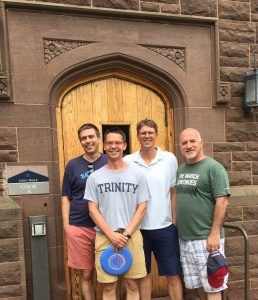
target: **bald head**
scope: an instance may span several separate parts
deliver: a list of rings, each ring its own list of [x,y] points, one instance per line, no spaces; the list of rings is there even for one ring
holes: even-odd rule
[[[191,135],[191,136],[196,138],[196,140],[201,141],[202,139],[199,131],[193,128],[187,128],[183,130],[180,135],[180,144],[181,142],[182,137],[184,137],[186,135]]]
[[[193,128],[185,128],[180,135],[180,146],[181,152],[185,159],[188,164],[193,164],[204,158],[205,156],[203,152],[203,142],[199,131]]]

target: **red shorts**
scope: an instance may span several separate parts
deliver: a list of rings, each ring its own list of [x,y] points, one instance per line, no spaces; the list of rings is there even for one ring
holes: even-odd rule
[[[94,228],[90,227],[81,227],[70,225],[66,225],[65,229],[67,241],[67,245],[68,259],[67,265],[72,268],[78,269],[89,270],[93,270],[94,266],[94,260],[95,236],[96,234]]]

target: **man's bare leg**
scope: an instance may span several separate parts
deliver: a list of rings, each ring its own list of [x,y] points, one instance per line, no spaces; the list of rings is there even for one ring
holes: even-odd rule
[[[126,290],[126,300],[140,300],[140,295],[139,291],[138,280],[136,279],[124,279],[125,286]]]
[[[221,300],[222,298],[221,292],[218,292],[214,293],[207,293],[207,300]]]
[[[176,275],[178,276],[166,276],[167,280],[168,287],[168,291],[170,298],[170,299],[177,300],[183,300],[183,292],[182,283],[180,277],[180,276]]]
[[[85,300],[92,300],[94,299],[93,286],[93,271],[87,270],[81,270],[80,275],[81,273],[81,280],[82,294]]]
[[[152,275],[148,274],[146,276],[140,279],[139,278],[139,283],[140,299],[143,300],[151,300],[151,288],[152,290],[151,283],[151,276]]]
[[[107,283],[103,284],[103,293],[102,300],[116,300],[116,292],[117,282],[112,282],[114,283]]]
[[[200,300],[207,300],[207,294],[204,292],[203,288],[198,288],[197,291],[198,295],[200,298]]]

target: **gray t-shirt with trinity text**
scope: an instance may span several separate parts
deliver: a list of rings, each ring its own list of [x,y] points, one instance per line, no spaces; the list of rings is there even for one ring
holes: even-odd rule
[[[98,204],[100,212],[109,226],[114,230],[118,228],[125,228],[130,222],[136,210],[138,204],[149,200],[149,193],[145,176],[140,170],[133,166],[129,165],[124,170],[112,170],[106,165],[93,173],[88,179],[84,195],[84,199]],[[98,227],[96,227],[96,231],[100,231]]]

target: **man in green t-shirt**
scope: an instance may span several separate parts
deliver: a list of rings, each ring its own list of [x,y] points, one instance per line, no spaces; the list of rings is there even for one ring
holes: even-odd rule
[[[210,253],[219,251],[224,255],[224,235],[222,227],[225,218],[228,202],[228,198],[230,194],[228,177],[226,171],[222,165],[213,159],[205,155],[203,149],[203,141],[198,131],[192,128],[188,128],[183,130],[180,136],[180,146],[181,152],[185,159],[185,163],[178,168],[176,189],[177,187],[177,227],[180,240],[180,254],[186,288],[193,289],[202,287],[206,294],[208,300],[221,300],[221,291],[227,288],[227,277],[225,277],[223,285],[218,288],[211,287],[208,282],[207,275],[207,259]]]

